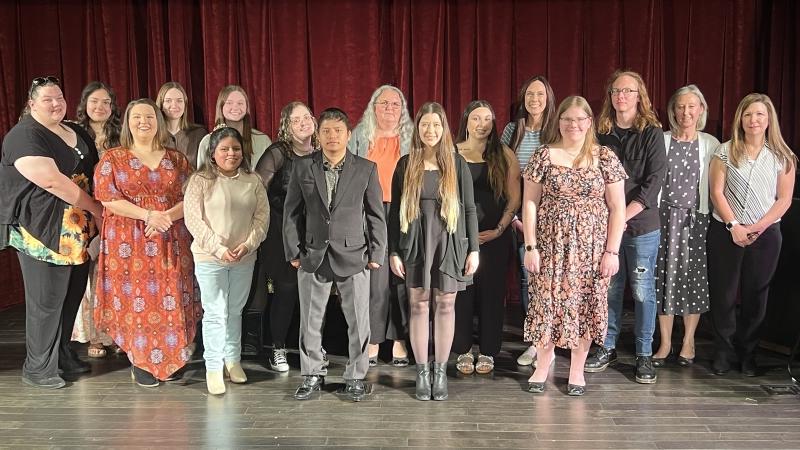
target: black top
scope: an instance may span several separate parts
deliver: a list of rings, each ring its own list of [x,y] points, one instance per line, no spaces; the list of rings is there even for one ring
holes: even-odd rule
[[[67,205],[64,201],[33,183],[21,175],[14,165],[19,158],[30,156],[46,157],[53,159],[59,171],[71,179],[77,176],[84,176],[88,179],[90,195],[93,188],[93,170],[99,159],[93,140],[84,129],[77,124],[65,121],[61,123],[75,131],[79,140],[83,141],[88,152],[79,151],[69,146],[57,135],[28,115],[10,130],[3,141],[0,165],[0,224],[9,225],[21,225],[33,236],[51,250],[58,252],[64,210]],[[6,230],[0,230],[0,241],[7,238]]]
[[[478,226],[479,231],[495,229],[502,218],[507,203],[505,198],[501,196],[499,200],[495,198],[494,192],[489,180],[489,171],[487,162],[482,162],[476,163],[468,162],[469,169],[472,176]]]
[[[628,177],[625,182],[626,205],[635,200],[646,208],[627,222],[627,228],[625,232],[633,236],[639,236],[660,229],[660,219],[658,213],[658,195],[661,189],[666,172],[666,153],[662,129],[651,126],[647,126],[640,134],[635,128],[625,129],[620,128],[615,125],[610,134],[598,134],[599,144],[611,148],[622,163]]]
[[[467,253],[479,251],[478,230],[478,222],[475,208],[472,179],[467,163],[462,156],[454,152],[456,174],[459,191],[459,199],[462,210],[459,216],[455,232],[448,235],[449,241],[440,271],[460,281],[471,281],[472,276],[464,276],[463,269]],[[400,232],[400,205],[403,189],[405,172],[408,164],[408,154],[399,159],[393,175],[392,186],[392,200],[387,222],[389,238],[389,246],[390,254],[395,254],[408,264],[412,264],[424,256],[423,232],[419,216],[410,224],[407,233]]]

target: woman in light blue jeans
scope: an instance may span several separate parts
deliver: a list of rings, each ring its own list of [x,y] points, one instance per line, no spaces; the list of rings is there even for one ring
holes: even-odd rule
[[[187,182],[184,198],[184,213],[186,226],[194,238],[191,248],[195,263],[195,274],[200,288],[203,311],[203,341],[205,349],[206,380],[209,393],[219,395],[226,391],[222,370],[228,371],[232,383],[244,383],[247,379],[240,363],[242,310],[246,302],[252,281],[257,248],[266,235],[269,213],[266,192],[259,176],[249,169],[251,155],[243,152],[242,136],[235,128],[223,127],[212,132],[205,161],[200,169]]]

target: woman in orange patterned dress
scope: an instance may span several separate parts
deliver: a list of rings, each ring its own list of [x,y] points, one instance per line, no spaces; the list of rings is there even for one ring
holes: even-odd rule
[[[147,387],[159,386],[159,380],[168,380],[189,361],[191,354],[189,347],[193,341],[201,309],[198,292],[193,277],[193,261],[190,249],[191,237],[184,225],[182,187],[190,173],[188,161],[179,151],[165,147],[167,129],[161,112],[150,99],[140,99],[130,103],[126,109],[120,141],[121,147],[106,151],[95,171],[95,196],[106,208],[98,267],[97,300],[95,316],[99,329],[107,333],[127,354],[132,364],[132,374],[137,384]]]

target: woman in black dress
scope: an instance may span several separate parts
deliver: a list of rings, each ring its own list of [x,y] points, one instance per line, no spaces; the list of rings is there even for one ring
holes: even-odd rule
[[[406,280],[410,309],[409,327],[411,344],[417,363],[416,397],[421,400],[444,400],[448,397],[446,367],[453,340],[455,321],[454,305],[457,292],[463,290],[470,283],[478,265],[478,228],[473,195],[472,180],[466,161],[455,152],[444,109],[437,103],[425,103],[417,114],[410,152],[399,160],[392,180],[392,201],[388,223],[390,258],[390,267],[394,274]],[[431,384],[428,360],[430,301],[432,297],[434,306],[435,352],[433,386]]]

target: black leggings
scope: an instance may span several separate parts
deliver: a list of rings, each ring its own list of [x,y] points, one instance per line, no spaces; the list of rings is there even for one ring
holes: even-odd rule
[[[298,328],[297,314],[297,306],[299,302],[298,283],[296,282],[273,282],[273,286],[274,292],[270,299],[269,310],[269,317],[272,340],[274,348],[286,348],[286,344],[289,332],[293,323]]]

